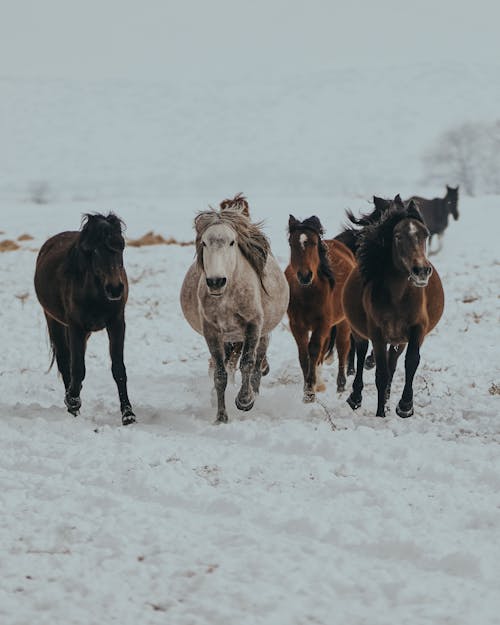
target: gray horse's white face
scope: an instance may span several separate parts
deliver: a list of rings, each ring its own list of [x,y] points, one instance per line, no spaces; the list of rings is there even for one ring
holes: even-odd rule
[[[238,249],[236,238],[236,234],[232,228],[226,224],[216,224],[208,228],[202,236],[203,258],[203,264],[207,287],[210,294],[214,296],[221,296],[224,292],[234,272],[236,266]]]

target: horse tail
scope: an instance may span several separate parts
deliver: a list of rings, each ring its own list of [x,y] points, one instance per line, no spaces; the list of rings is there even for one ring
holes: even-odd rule
[[[324,357],[324,361],[328,361],[332,362],[333,358],[333,352],[335,344],[336,335],[337,329],[335,325],[331,327],[331,329],[329,341],[327,350]]]
[[[50,346],[51,358],[48,369],[45,373],[48,374],[51,370],[53,366],[56,359],[56,355],[55,346],[51,338],[49,337],[50,342]]]

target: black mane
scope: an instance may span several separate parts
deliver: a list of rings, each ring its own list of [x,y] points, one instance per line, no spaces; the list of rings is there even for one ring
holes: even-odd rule
[[[295,220],[291,223],[289,221],[289,233],[291,234],[296,231],[310,230],[318,236],[318,253],[320,261],[320,265],[318,271],[319,275],[324,276],[328,281],[331,287],[333,288],[335,284],[335,277],[329,260],[327,247],[322,238],[325,232],[323,227],[318,217],[316,216],[311,216],[303,221]]]
[[[343,226],[343,230],[334,238],[344,244],[355,254],[357,250],[361,232],[361,228],[374,224],[380,221],[381,217],[393,206],[395,202],[399,203],[400,199],[398,195],[394,200],[389,200],[375,196],[373,196],[374,209],[369,213],[361,213],[359,217],[355,217],[352,211],[348,209],[345,212],[350,224]]]
[[[382,217],[379,222],[365,227],[360,231],[357,258],[361,275],[365,284],[369,282],[382,282],[387,269],[392,265],[392,250],[393,230],[402,220],[410,218],[426,225],[415,203],[411,202],[408,206],[403,208],[391,207]]]

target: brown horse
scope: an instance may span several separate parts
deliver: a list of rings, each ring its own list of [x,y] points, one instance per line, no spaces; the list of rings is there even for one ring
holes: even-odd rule
[[[122,221],[112,213],[106,216],[86,214],[81,231],[69,231],[60,233],[47,240],[40,250],[37,260],[34,280],[36,293],[45,315],[53,354],[65,386],[65,405],[70,413],[77,417],[81,404],[80,393],[85,374],[85,351],[87,341],[91,333],[106,328],[109,340],[113,376],[118,388],[123,424],[127,425],[135,421],[127,392],[127,378],[123,358],[125,328],[124,311],[128,295],[127,277],[123,264],[124,240],[122,234]]]
[[[420,348],[425,337],[438,323],[444,309],[444,293],[439,275],[426,257],[426,244],[429,232],[416,205],[412,200],[406,207],[397,196],[390,209],[386,211],[378,223],[366,226],[362,232],[357,253],[358,263],[345,284],[343,295],[343,306],[356,338],[358,362],[352,392],[347,401],[354,411],[361,405],[363,384],[363,364],[369,338],[373,342],[376,365],[376,382],[378,394],[377,415],[383,418],[397,361],[406,345],[405,370],[405,387],[395,412],[402,418],[413,415],[413,379],[420,360]]]
[[[324,384],[318,378],[318,368],[331,354],[335,342],[339,360],[339,368],[337,380],[337,389],[340,393],[346,387],[345,367],[350,345],[350,327],[346,321],[342,306],[341,293],[346,279],[355,265],[355,258],[351,251],[339,241],[321,239],[324,232],[319,219],[315,215],[301,222],[290,215],[289,222],[289,242],[291,250],[291,260],[285,271],[290,290],[290,300],[288,308],[290,327],[298,347],[300,363],[304,378],[304,402],[311,402],[315,400],[315,392],[325,390]]]

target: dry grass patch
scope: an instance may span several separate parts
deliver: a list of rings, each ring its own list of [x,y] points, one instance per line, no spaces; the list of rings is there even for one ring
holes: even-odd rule
[[[17,238],[17,241],[25,241],[34,240],[34,237],[27,233],[24,233]]]
[[[0,241],[0,252],[15,251],[15,250],[20,249],[20,247],[15,241],[8,239],[4,239],[6,240]]]
[[[492,395],[500,395],[500,385],[493,383],[491,387],[489,389],[489,393]]]
[[[139,247],[153,245],[170,245],[189,246],[194,245],[194,241],[179,241],[173,237],[166,239],[160,234],[156,234],[152,231],[149,231],[141,237],[137,239],[127,239],[127,245],[134,247]]]

